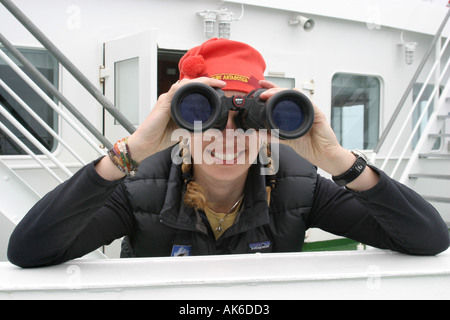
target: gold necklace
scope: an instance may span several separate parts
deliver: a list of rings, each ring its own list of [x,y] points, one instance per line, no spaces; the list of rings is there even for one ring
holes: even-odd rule
[[[243,199],[244,195],[242,195],[238,200],[230,209],[225,215],[222,219],[216,218],[218,220],[219,224],[220,225],[216,228],[215,229],[219,234],[223,231],[222,224],[226,218],[236,207],[241,201]]]

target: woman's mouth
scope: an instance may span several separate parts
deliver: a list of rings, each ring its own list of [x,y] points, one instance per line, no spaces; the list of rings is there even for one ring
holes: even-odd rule
[[[211,155],[214,160],[215,163],[218,164],[226,165],[230,165],[238,163],[238,160],[245,154],[245,150],[244,150],[237,152],[232,152],[222,153],[215,150],[211,150]]]

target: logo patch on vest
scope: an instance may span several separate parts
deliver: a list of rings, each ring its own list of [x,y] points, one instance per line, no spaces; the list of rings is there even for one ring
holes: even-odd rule
[[[171,256],[173,257],[184,256],[191,256],[191,245],[173,245]]]
[[[263,241],[265,242],[253,243],[249,244],[249,246],[252,251],[256,250],[260,250],[269,248],[271,244],[271,242],[269,241]]]

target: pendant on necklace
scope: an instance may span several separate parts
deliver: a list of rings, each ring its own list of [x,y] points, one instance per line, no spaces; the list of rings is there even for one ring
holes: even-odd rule
[[[220,225],[216,228],[215,229],[219,234],[222,233],[223,229],[222,226],[221,226],[227,216],[233,211],[243,198],[243,194],[241,197],[231,208],[225,215],[222,219],[215,218],[218,220],[219,224]]]
[[[221,233],[223,231],[222,224],[224,220],[224,218],[223,218],[219,220],[218,219],[219,225],[217,228],[214,229],[219,233]]]

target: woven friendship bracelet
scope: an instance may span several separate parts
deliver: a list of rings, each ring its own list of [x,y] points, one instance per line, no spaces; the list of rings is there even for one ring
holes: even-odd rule
[[[138,167],[138,163],[132,159],[129,147],[127,142],[127,138],[117,141],[113,148],[109,150],[108,155],[113,163],[124,173],[128,176],[135,177]]]

